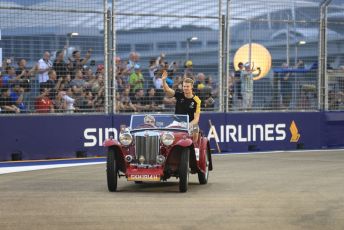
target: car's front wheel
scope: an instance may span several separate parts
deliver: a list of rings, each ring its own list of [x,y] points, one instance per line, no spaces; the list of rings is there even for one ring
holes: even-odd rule
[[[207,184],[209,175],[209,158],[208,153],[209,155],[208,149],[208,147],[205,155],[205,161],[206,165],[204,174],[203,172],[198,172],[198,177],[200,185],[201,184]]]
[[[190,157],[189,150],[188,148],[184,148],[182,151],[181,156],[179,167],[179,191],[182,192],[186,192],[188,188],[189,176],[189,159]]]
[[[118,171],[117,165],[116,163],[115,150],[113,149],[109,149],[107,156],[107,180],[108,190],[111,192],[115,192],[117,189]]]

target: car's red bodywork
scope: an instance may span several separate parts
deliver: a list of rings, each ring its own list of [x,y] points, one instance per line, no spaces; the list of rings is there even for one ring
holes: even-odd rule
[[[209,143],[206,137],[200,134],[197,143],[194,143],[192,139],[192,134],[184,131],[170,131],[174,136],[174,140],[172,144],[168,146],[164,145],[160,138],[157,154],[162,156],[165,161],[158,163],[153,160],[140,162],[139,156],[137,156],[136,144],[134,140],[130,145],[125,146],[115,139],[109,139],[104,141],[103,145],[108,148],[109,155],[107,161],[108,181],[109,191],[117,191],[117,178],[117,176],[125,176],[128,181],[164,181],[172,177],[182,177],[181,166],[183,159],[187,159],[187,171],[193,174],[198,173],[199,179],[201,184],[205,184],[207,183],[209,171],[212,170],[212,163]],[[153,131],[156,136],[160,136],[167,130],[161,130],[157,129]],[[153,130],[146,131],[143,129],[142,133],[146,136]],[[187,191],[187,186],[184,181],[184,186],[181,190],[181,192],[185,192],[185,185]],[[144,145],[148,150],[150,147],[147,140]],[[116,187],[112,186],[112,180],[116,180]],[[186,157],[180,157],[184,154],[189,155]],[[111,175],[115,173],[116,175]]]

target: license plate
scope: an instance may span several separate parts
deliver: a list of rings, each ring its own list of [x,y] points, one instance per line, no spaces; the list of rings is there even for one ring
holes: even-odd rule
[[[137,175],[133,174],[128,176],[128,181],[160,181],[160,175],[139,175],[141,174]]]

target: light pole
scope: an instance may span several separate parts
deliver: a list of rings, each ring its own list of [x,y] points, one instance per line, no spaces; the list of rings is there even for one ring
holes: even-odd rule
[[[79,33],[75,32],[69,32],[71,33],[67,33],[66,38],[66,54],[64,55],[68,56],[68,51],[70,40],[72,37],[75,37],[79,35]]]
[[[198,37],[189,37],[188,39],[187,37],[186,44],[186,61],[189,60],[189,55],[190,43],[193,41],[197,41],[198,39]]]
[[[298,41],[295,45],[295,67],[297,65],[298,59],[298,46],[305,45],[306,43],[306,41],[302,40],[300,41]]]

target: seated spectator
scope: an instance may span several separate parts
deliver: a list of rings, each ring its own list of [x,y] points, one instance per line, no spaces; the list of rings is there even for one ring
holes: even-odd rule
[[[87,82],[91,82],[96,80],[96,75],[93,73],[92,68],[88,67],[87,66],[84,70],[84,80]]]
[[[7,66],[5,69],[6,73],[2,76],[2,87],[7,88],[9,88],[11,85],[12,84],[18,81],[20,79],[17,76],[14,68],[10,66]]]
[[[215,84],[217,83],[213,81],[213,78],[210,74],[205,80],[205,85],[206,89],[208,86],[211,90],[212,95],[215,99],[218,96],[219,88],[217,84]]]
[[[85,89],[90,90],[92,90],[92,88],[97,81],[96,75],[95,75],[90,67],[89,67],[85,69],[84,80],[86,81],[85,88]]]
[[[93,84],[91,89],[93,93],[97,93],[105,88],[104,81],[104,76],[102,74],[98,74],[97,77],[96,81]]]
[[[81,93],[83,88],[86,87],[86,82],[83,78],[83,74],[81,70],[77,70],[75,74],[75,79],[72,80],[71,83],[72,88],[74,93]]]
[[[206,77],[205,77],[204,73],[198,73],[196,79],[195,84],[195,88],[198,90],[202,90],[205,86],[206,85],[205,82]]]
[[[121,92],[126,88],[124,83],[121,77],[117,77],[116,75],[116,88],[118,92]]]
[[[40,95],[36,98],[35,103],[35,109],[37,113],[53,113],[54,111],[54,106],[52,101],[50,97],[49,98],[50,93],[49,90],[50,90],[48,86],[44,84],[41,84],[40,93]]]
[[[29,92],[30,90],[30,83],[31,79],[30,79],[32,75],[32,71],[28,70],[26,66],[27,64],[26,60],[24,58],[20,58],[18,62],[18,67],[16,70],[17,79],[18,79],[21,86],[22,87],[24,88],[25,92]]]
[[[94,111],[94,100],[92,92],[89,90],[83,90],[80,95],[80,96],[77,97],[75,103],[75,107],[77,112],[90,112]]]
[[[94,102],[95,111],[98,112],[105,112],[105,91],[103,87],[100,91],[99,89],[99,91],[95,97]]]
[[[129,88],[125,88],[122,93],[120,97],[119,104],[118,102],[119,107],[119,111],[124,112],[136,112],[137,110],[135,106],[133,105],[129,96],[130,92],[130,90]]]
[[[66,88],[66,89],[63,93],[62,91],[62,96],[63,98],[66,102],[66,112],[69,113],[74,113],[75,109],[74,105],[75,101],[74,96],[72,90],[72,88],[68,87],[70,88]]]
[[[54,109],[56,113],[61,113],[65,112],[67,108],[67,104],[63,97],[65,93],[65,91],[59,90],[54,100],[53,101]]]
[[[19,113],[21,112],[19,108],[15,105],[17,104],[11,100],[10,95],[11,92],[9,88],[4,87],[1,91],[0,103],[0,107],[1,113]]]
[[[85,93],[85,103],[83,108],[87,113],[87,111],[90,112],[94,111],[94,98],[95,100],[94,96],[90,90],[86,90]]]
[[[48,73],[49,79],[44,83],[40,83],[43,84],[49,88],[50,93],[50,97],[51,99],[55,98],[55,97],[57,93],[60,88],[61,84],[63,80],[63,78],[59,78],[57,81],[57,75],[55,70],[51,69]]]
[[[69,88],[73,87],[71,85],[71,75],[68,73],[66,76],[62,77],[62,82],[61,82],[59,90],[64,90],[65,88]]]
[[[183,81],[182,76],[177,76],[174,81],[174,83],[172,87],[173,90],[178,90],[176,89],[182,90],[182,83]]]
[[[24,88],[22,87],[21,86],[19,82],[15,82],[17,83],[14,83],[12,88],[11,90],[10,97],[12,101],[13,102],[15,103],[18,108],[19,108],[21,112],[26,112],[26,105],[24,103]]]
[[[209,111],[214,110],[215,102],[215,100],[210,92],[208,92],[205,96],[203,100],[201,98],[201,107],[205,109],[207,111]]]
[[[132,103],[136,108],[138,112],[147,111],[149,108],[149,106],[147,106],[144,98],[144,90],[142,89],[136,89],[134,97],[132,99]]]
[[[163,105],[164,111],[169,112],[171,112],[175,110],[176,100],[176,98],[174,97],[168,97],[166,94],[163,99]]]
[[[150,111],[154,111],[154,112],[158,111],[162,111],[162,99],[160,95],[157,95],[155,88],[149,88],[148,90],[147,88],[147,93],[145,99],[145,105],[146,105],[148,110]]]

